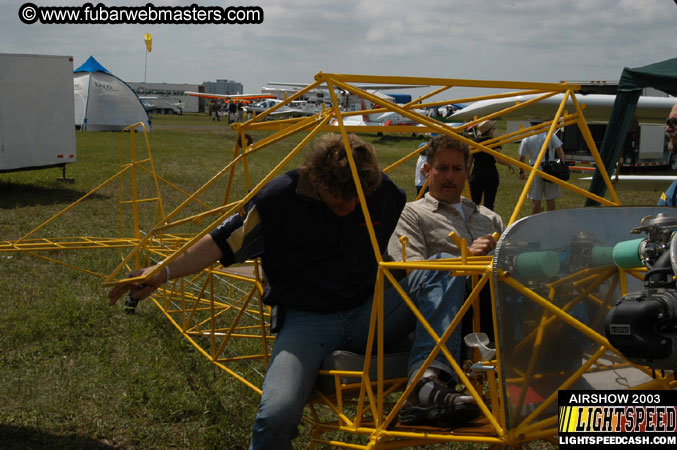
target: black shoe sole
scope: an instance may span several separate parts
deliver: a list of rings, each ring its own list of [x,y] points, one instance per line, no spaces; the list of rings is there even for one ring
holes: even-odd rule
[[[401,410],[398,415],[398,423],[404,425],[427,425],[441,427],[445,427],[467,423],[475,419],[481,415],[479,407],[475,404],[463,404],[451,406],[439,406],[423,407],[413,406]]]

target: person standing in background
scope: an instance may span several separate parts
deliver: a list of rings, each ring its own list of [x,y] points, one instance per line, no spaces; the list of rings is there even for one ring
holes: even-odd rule
[[[499,184],[499,174],[496,165],[497,161],[494,156],[484,152],[476,152],[471,157],[472,170],[469,179],[470,192],[472,200],[475,204],[480,205],[484,196],[484,206],[493,211],[497,192]],[[486,120],[478,124],[476,142],[483,142],[494,138],[496,123],[491,120]],[[498,161],[502,164],[507,166],[514,174],[514,168],[509,164],[502,161]],[[493,148],[497,151],[501,151],[501,146]]]

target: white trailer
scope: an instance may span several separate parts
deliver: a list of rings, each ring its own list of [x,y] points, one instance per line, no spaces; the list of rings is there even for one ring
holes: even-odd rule
[[[658,117],[659,123],[655,124],[653,120],[634,121],[629,130],[623,148],[622,155],[619,162],[621,167],[670,166],[673,170],[677,170],[677,161],[668,149],[665,133],[665,119],[668,115],[668,110],[677,100],[667,98],[668,94],[653,88],[644,88],[637,105],[638,113],[642,114],[654,104],[656,111],[661,110],[657,105],[664,105],[662,114]],[[589,152],[577,127],[568,127],[564,129],[563,141],[565,152],[578,163],[593,165]],[[589,94],[616,94],[617,82],[589,82],[585,83],[573,82],[582,85],[582,92]],[[601,147],[607,125],[606,121],[602,123],[592,122],[589,126],[598,149]]]
[[[64,176],[66,163],[76,162],[76,148],[74,120],[73,59],[69,56],[11,54],[0,54],[0,172],[5,172],[38,169],[50,167],[62,167]]]
[[[667,94],[653,88],[644,88],[638,102],[635,116],[641,117],[641,121],[635,120],[628,131],[620,160],[620,167],[668,166],[677,171],[677,159],[668,149],[665,134],[665,121],[673,104],[677,103],[677,99],[669,98]],[[590,82],[571,81],[570,83],[581,85],[581,94],[578,98],[579,102],[587,104],[584,114],[593,138],[598,149],[601,147],[617,88],[617,83],[608,81]],[[577,126],[573,125],[564,128],[558,134],[563,143],[563,148],[568,160],[573,161],[580,167],[588,166],[592,170],[594,162],[586,143]],[[507,120],[507,133],[515,131],[522,127],[528,127],[530,122]],[[552,101],[548,106],[557,106],[559,102]]]

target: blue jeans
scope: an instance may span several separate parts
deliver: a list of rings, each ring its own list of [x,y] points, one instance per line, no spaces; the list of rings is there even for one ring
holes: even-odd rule
[[[428,322],[437,335],[441,337],[457,314],[465,300],[466,277],[450,277],[448,271],[440,270],[415,270],[399,283],[417,306],[421,314]],[[410,377],[418,370],[435,346],[435,342],[420,322],[416,321],[415,338],[410,352],[408,373]],[[447,340],[446,346],[456,361],[460,361],[461,347],[461,329],[460,324]],[[430,366],[435,367],[450,373],[454,373],[449,363],[440,351]],[[399,301],[399,296],[392,287],[384,294],[384,298],[393,297]],[[451,254],[439,253],[429,259],[435,259],[452,258]]]
[[[263,393],[253,428],[253,435],[250,449],[290,449],[292,440],[298,435],[298,427],[306,404],[310,399],[318,371],[324,358],[333,351],[341,349],[361,354],[365,352],[369,330],[372,302],[368,301],[350,310],[328,313],[321,313],[287,309],[282,327],[276,338],[263,386]],[[439,336],[444,332],[460,308],[465,298],[465,277],[450,277],[448,271],[430,271],[416,270],[402,280],[400,284]],[[417,320],[392,286],[384,294],[384,339],[386,348],[400,342],[416,328],[416,335],[410,355],[409,366],[410,373],[418,369],[435,346],[432,339]],[[460,353],[461,336],[459,327],[448,340],[447,346],[457,360]],[[431,365],[449,371],[449,364],[442,355]],[[452,257],[447,254],[438,254],[433,259]]]

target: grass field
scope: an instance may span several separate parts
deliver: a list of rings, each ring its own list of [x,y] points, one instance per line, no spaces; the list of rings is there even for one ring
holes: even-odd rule
[[[206,360],[189,345],[150,303],[142,304],[134,315],[125,315],[121,307],[107,307],[106,291],[97,277],[24,254],[0,252],[0,449],[110,449],[114,448],[245,449],[259,397]],[[119,171],[120,136],[117,132],[77,133],[77,163],[68,166],[67,173],[75,182],[56,181],[60,168],[0,174],[0,239],[14,241]],[[223,122],[213,122],[204,115],[158,117],[149,138],[158,174],[191,193],[231,160],[235,133]],[[41,232],[41,236],[118,235],[117,185],[104,188]],[[384,167],[418,146],[420,138],[364,135],[364,139],[374,144]],[[119,262],[119,252],[80,251],[66,255],[50,254],[105,275]],[[524,183],[500,165],[501,182],[496,209],[507,221]],[[254,181],[260,179],[302,136],[269,148],[250,167]],[[640,185],[618,191],[623,204],[654,204],[665,185]],[[390,173],[392,178],[414,199],[414,160]],[[225,182],[219,182],[200,198],[214,206],[223,201]],[[162,187],[167,211],[182,202],[184,195]],[[582,206],[584,200],[566,191],[558,206],[565,208]],[[309,431],[303,428],[296,447],[307,448]],[[247,186],[241,181],[235,187],[236,198],[246,193]],[[517,147],[510,145],[504,151],[514,156]],[[296,158],[287,169],[293,168],[300,159]],[[531,211],[528,203],[521,216]],[[254,133],[255,141],[264,136]],[[574,180],[586,175],[573,174]],[[588,183],[575,181],[582,188]]]

